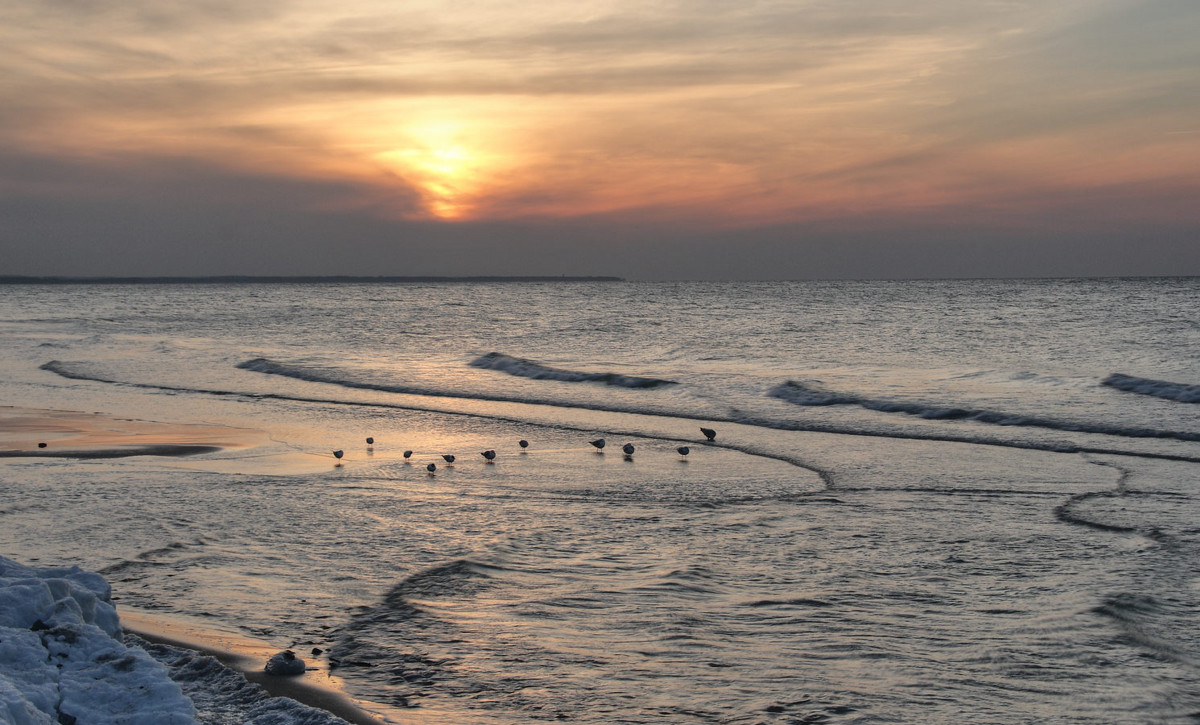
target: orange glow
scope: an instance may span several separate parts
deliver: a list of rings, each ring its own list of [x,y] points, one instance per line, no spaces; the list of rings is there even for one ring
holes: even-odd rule
[[[382,152],[374,157],[384,165],[394,170],[421,190],[425,207],[435,217],[448,220],[459,219],[470,210],[470,194],[477,184],[477,171],[473,168],[471,155],[459,145],[444,148],[407,149]]]
[[[418,191],[426,214],[438,219],[453,220],[464,218],[471,209],[471,199],[481,184],[480,159],[464,145],[462,125],[448,121],[434,121],[408,126],[399,135],[403,145],[374,153],[371,160]],[[388,132],[386,128],[371,135],[383,137],[377,143],[387,143]]]
[[[625,2],[554,6],[527,11],[502,0],[480,2],[467,13],[419,0],[397,11],[393,4],[352,1],[344,8],[304,2],[226,21],[208,17],[226,40],[216,45],[185,23],[142,26],[130,19],[106,29],[32,10],[28,27],[0,24],[0,48],[8,46],[11,117],[30,109],[27,121],[4,127],[11,147],[125,171],[140,163],[154,170],[204,168],[340,190],[306,195],[303,204],[446,222],[634,213],[691,224],[749,225],[972,205],[990,209],[1041,203],[1033,190],[1077,192],[1124,184],[1194,187],[1200,144],[1187,94],[1193,76],[1152,63],[1123,63],[1096,72],[1037,40],[1049,32],[1073,32],[1074,16],[1046,10],[932,14],[926,23],[887,14],[860,23],[859,13],[798,4],[766,22],[736,3],[679,20],[660,8]],[[109,46],[90,42],[96,35],[114,38]],[[0,184],[34,184],[6,176]]]

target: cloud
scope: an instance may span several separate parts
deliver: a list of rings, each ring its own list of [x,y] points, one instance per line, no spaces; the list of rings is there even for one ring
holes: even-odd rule
[[[46,209],[119,240],[130,223],[98,206],[106,202],[144,218],[144,238],[176,236],[171,219],[236,218],[281,246],[298,233],[317,249],[316,237],[277,220],[289,214],[322,229],[329,218],[372,239],[418,230],[466,250],[490,223],[498,230],[561,228],[563,239],[592,224],[611,240],[652,225],[656,248],[673,248],[669,238],[712,232],[712,244],[733,243],[717,229],[784,241],[788,230],[833,238],[870,230],[1015,229],[1045,238],[1133,220],[1172,237],[1197,219],[1178,201],[1200,192],[1200,100],[1195,91],[1200,63],[1200,7],[1189,0],[988,1],[888,0],[727,3],[723,1],[529,4],[500,0],[457,6],[432,1],[319,3],[314,0],[172,3],[14,0],[0,7],[0,181],[9,215],[31,236]],[[519,247],[519,232],[497,231],[506,246]],[[566,259],[546,246],[536,250],[546,259]]]

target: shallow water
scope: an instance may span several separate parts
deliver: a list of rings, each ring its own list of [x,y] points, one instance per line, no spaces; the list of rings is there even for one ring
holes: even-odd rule
[[[353,695],[391,705],[458,710],[463,721],[714,722],[1185,722],[1200,710],[1200,529],[1200,406],[1184,401],[1200,379],[1200,280],[1182,279],[759,284],[197,285],[0,287],[1,387],[9,404],[264,430],[272,440],[254,447],[180,459],[10,460],[0,463],[0,550],[25,561],[74,561],[103,572],[125,604],[207,618],[280,642],[330,648]],[[714,444],[702,442],[701,425],[719,430]],[[601,436],[610,444],[599,454],[586,442]]]

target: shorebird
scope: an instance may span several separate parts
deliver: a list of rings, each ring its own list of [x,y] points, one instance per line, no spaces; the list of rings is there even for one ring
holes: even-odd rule
[[[413,451],[409,450],[405,450],[403,454],[403,458],[408,459],[412,457]]]
[[[47,443],[43,442],[39,442],[38,444],[38,448],[43,449],[47,447]]]
[[[427,471],[431,474],[435,472],[437,467],[435,463],[429,463],[426,467]]]
[[[596,440],[590,441],[591,446],[592,445],[600,451],[602,451],[606,444],[605,439],[601,438]]]
[[[340,465],[340,462],[344,454],[343,450],[334,450],[333,453],[334,457],[338,460],[338,465]]]
[[[452,464],[455,460],[455,455],[451,454],[445,454],[441,457],[449,464]]]
[[[374,438],[372,437],[367,437],[366,440],[367,445],[370,446],[374,444]]]
[[[496,458],[496,454],[495,450],[490,449],[485,451],[481,452],[481,454],[488,462],[492,462]]]
[[[690,448],[687,446],[682,446],[677,448],[677,452],[682,456],[686,457],[690,452]]]
[[[716,435],[716,431],[712,429],[708,428],[701,427],[700,430],[710,443],[715,439]]]
[[[632,443],[627,443],[621,448],[626,456],[631,456],[635,452],[635,448]]]
[[[523,449],[528,448],[529,444],[530,443],[526,440],[523,439],[518,442],[519,446]]]

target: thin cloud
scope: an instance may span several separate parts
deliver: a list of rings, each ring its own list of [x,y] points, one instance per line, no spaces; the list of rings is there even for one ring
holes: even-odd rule
[[[19,198],[152,196],[160,189],[191,189],[213,209],[238,200],[220,196],[221,184],[269,207],[301,207],[314,213],[360,214],[385,223],[487,224],[584,219],[599,225],[630,219],[687,227],[742,228],[843,219],[913,225],[913,214],[962,225],[993,224],[1026,208],[1030,223],[1048,225],[1045,208],[1082,219],[1089,198],[1129,196],[1124,218],[1175,224],[1186,217],[1175,200],[1199,191],[1200,144],[1189,130],[1200,115],[1200,7],[1190,0],[987,1],[895,0],[772,2],[526,3],[504,0],[471,3],[469,10],[439,2],[280,2],[111,3],[87,0],[17,0],[0,6],[0,147],[2,188]],[[169,205],[185,213],[187,193]]]

